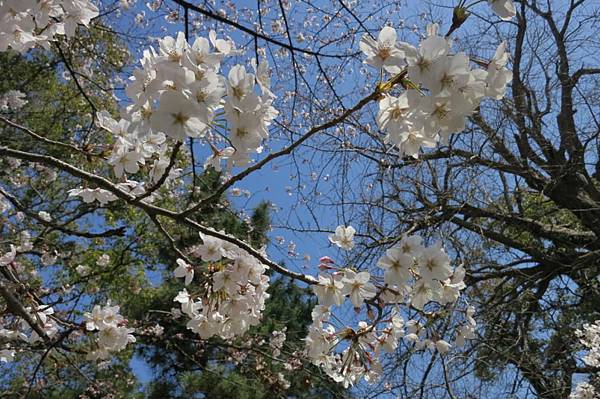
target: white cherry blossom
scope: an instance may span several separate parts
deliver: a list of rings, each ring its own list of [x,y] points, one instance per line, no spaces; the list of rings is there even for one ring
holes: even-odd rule
[[[396,46],[397,35],[395,29],[387,26],[380,31],[377,41],[376,41],[367,34],[363,35],[359,44],[362,51],[367,57],[364,62],[376,68],[382,68],[391,73],[397,73],[400,69],[399,67],[402,63],[402,53]]]
[[[493,58],[489,63],[487,70],[486,87],[486,95],[497,100],[502,99],[505,93],[507,84],[512,81],[512,72],[505,67],[508,62],[509,55],[506,51],[507,43],[503,41],[498,47]]]
[[[429,75],[433,70],[434,65],[438,60],[443,58],[447,54],[450,49],[450,45],[446,39],[437,35],[437,29],[432,24],[429,29],[431,35],[421,42],[418,49],[408,43],[402,42],[399,43],[399,48],[404,53],[405,59],[408,65],[408,76],[415,83],[427,81]]]
[[[90,268],[88,266],[84,265],[79,265],[75,268],[76,271],[80,276],[84,277],[88,276],[90,272]]]
[[[207,235],[200,233],[200,237],[204,243],[194,247],[194,252],[193,252],[196,257],[200,257],[203,261],[210,262],[218,261],[225,255],[226,245],[223,241],[218,238]]]
[[[439,301],[441,296],[442,286],[438,281],[432,280],[419,279],[414,286],[412,292],[411,301],[411,305],[417,309],[421,311],[426,304],[431,301]]]
[[[488,3],[491,7],[494,12],[503,20],[507,21],[511,19],[516,16],[516,10],[514,5],[513,0],[488,0]]]
[[[443,250],[441,246],[441,242],[437,241],[435,245],[424,249],[421,253],[418,259],[419,273],[422,278],[428,281],[434,280],[443,281],[450,277],[452,274],[452,270],[450,264],[450,260],[447,254]]]
[[[329,240],[337,246],[346,250],[351,250],[354,246],[353,238],[356,231],[353,226],[338,226],[335,231],[335,234],[329,236]]]
[[[435,347],[438,352],[442,354],[444,354],[448,352],[451,348],[453,346],[451,345],[446,341],[441,339],[436,341],[435,342]]]
[[[312,288],[319,300],[319,304],[324,306],[341,305],[344,300],[344,291],[343,274],[334,274],[330,275],[320,274],[318,278],[318,284],[312,286]]]
[[[14,262],[17,254],[17,248],[12,244],[10,244],[10,251],[5,253],[4,254],[0,256],[0,266],[7,266]]]
[[[384,277],[385,283],[391,285],[403,285],[407,283],[411,277],[411,269],[414,263],[414,257],[402,251],[402,249],[395,246],[387,250],[384,256],[378,261],[377,265],[385,270]]]
[[[365,271],[356,273],[352,270],[348,269],[344,271],[344,277],[343,281],[344,285],[344,293],[349,296],[351,302],[355,308],[359,308],[364,301],[373,298],[376,294],[376,288],[370,281],[370,273]]]
[[[175,277],[180,278],[185,278],[184,283],[185,285],[189,285],[193,279],[194,275],[194,267],[183,260],[183,259],[179,258],[176,262],[179,266],[173,272]]]
[[[109,265],[110,263],[110,256],[107,254],[103,254],[97,259],[96,264],[100,267],[105,267]]]
[[[97,201],[103,206],[117,199],[117,197],[112,193],[110,191],[99,188],[92,189],[88,188],[79,188],[68,190],[69,197],[76,196],[80,196],[84,203],[91,203]]]
[[[175,92],[167,91],[160,96],[160,106],[152,115],[151,119],[152,127],[158,132],[163,132],[168,136],[180,141],[188,137],[203,137],[208,126],[200,120],[197,105],[190,102],[182,95]]]

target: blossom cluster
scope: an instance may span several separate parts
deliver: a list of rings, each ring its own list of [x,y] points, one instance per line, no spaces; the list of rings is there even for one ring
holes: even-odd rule
[[[243,334],[250,327],[259,323],[265,305],[265,301],[270,295],[266,292],[269,285],[269,277],[265,274],[267,267],[258,261],[244,250],[224,240],[206,235],[200,234],[203,243],[192,248],[192,254],[207,264],[203,273],[205,278],[198,292],[188,293],[187,289],[181,290],[174,300],[181,304],[181,311],[190,318],[187,324],[188,328],[205,339],[215,335],[226,339]],[[175,271],[175,276],[185,278],[186,285],[191,283],[194,277],[194,267],[179,258],[178,267]]]
[[[156,133],[146,132],[139,134],[130,131],[131,122],[123,118],[117,122],[105,110],[98,114],[99,125],[106,130],[113,134],[115,141],[111,155],[107,161],[113,168],[115,175],[120,178],[127,173],[132,174],[139,172],[141,165],[145,165],[147,159],[152,159],[149,175],[151,182],[156,183],[161,179],[169,164],[169,158],[167,154],[166,136],[161,132]],[[82,196],[85,202],[87,196],[92,200],[98,200],[101,204],[117,199],[104,190],[95,189],[94,192],[86,191],[81,191],[76,194]],[[130,187],[143,192],[143,183],[139,183],[132,180],[128,180]],[[177,177],[180,170],[172,169],[166,178],[165,183]]]
[[[101,206],[103,206],[117,199],[117,197],[110,191],[98,188],[92,189],[79,187],[79,188],[68,190],[69,197],[76,196],[81,197],[84,203],[91,203],[95,201],[99,202]]]
[[[584,324],[583,330],[577,330],[576,333],[579,338],[581,343],[588,349],[588,353],[584,356],[583,360],[585,364],[591,367],[600,367],[600,320],[598,320],[592,324]]]
[[[569,399],[597,399],[598,397],[595,387],[591,384],[587,382],[580,382],[570,394]]]
[[[271,348],[273,357],[279,357],[281,353],[281,350],[286,339],[286,332],[287,328],[285,326],[281,331],[275,330],[271,333],[269,344],[270,348]]]
[[[137,341],[132,334],[135,330],[126,327],[127,321],[119,312],[120,306],[111,306],[109,301],[106,306],[95,305],[91,313],[89,312],[84,313],[86,331],[98,331],[98,336],[96,342],[97,348],[89,353],[86,359],[90,360],[107,359],[111,353],[118,352],[126,348],[127,344]]]
[[[40,336],[24,318],[17,317],[11,320],[5,319],[0,327],[0,337],[10,341],[19,339],[31,344],[43,340]],[[50,338],[56,335],[59,330],[56,321],[51,317],[54,313],[53,307],[48,305],[41,305],[33,307],[28,307],[24,308],[30,319],[44,332],[45,336]],[[9,325],[13,328],[4,328]]]
[[[26,319],[19,317],[14,317],[6,316],[0,319],[0,341],[3,341],[3,345],[0,349],[0,362],[8,362],[13,361],[16,354],[16,341],[22,341],[31,344],[43,340],[38,333],[29,323]],[[54,311],[53,307],[48,305],[40,305],[33,307],[29,307],[23,308],[31,321],[44,333],[45,337],[50,338],[55,337],[59,330],[57,322],[52,317]]]
[[[141,67],[135,70],[126,91],[132,103],[123,111],[124,117],[117,122],[105,111],[98,114],[99,125],[111,133],[115,140],[108,163],[113,166],[116,177],[138,172],[148,159],[154,159],[149,174],[154,184],[160,180],[169,163],[167,155],[167,137],[177,141],[193,138],[206,139],[214,154],[207,159],[205,167],[213,166],[218,171],[222,160],[228,159],[230,166],[236,165],[243,166],[249,161],[249,154],[262,151],[261,143],[268,135],[268,127],[277,114],[272,105],[275,97],[269,89],[269,75],[266,61],[252,64],[256,74],[247,72],[243,65],[234,65],[226,77],[220,73],[221,63],[224,57],[238,53],[230,40],[217,39],[215,31],[211,31],[208,38],[198,37],[191,46],[180,31],[175,38],[168,36],[159,41],[158,51],[153,48],[145,51],[141,60]],[[219,149],[206,135],[217,122],[216,116],[224,116],[230,133],[228,139],[231,146]],[[174,169],[167,180],[178,175]]]
[[[576,330],[576,334],[579,338],[580,342],[588,351],[582,359],[585,365],[594,368],[600,368],[600,320],[597,320],[591,324],[585,323],[582,330]],[[580,382],[575,388],[569,397],[572,399],[590,399],[595,398],[599,395],[593,385],[587,382]]]
[[[49,48],[49,42],[55,40],[55,35],[65,35],[71,38],[75,33],[78,23],[87,27],[92,19],[98,16],[99,10],[94,4],[87,0],[1,0],[0,5],[0,51],[6,51],[9,47],[18,52],[24,52],[37,45]]]
[[[21,108],[28,103],[25,93],[17,90],[8,90],[7,92],[0,96],[0,111],[17,110]]]
[[[33,243],[31,239],[31,234],[26,230],[22,230],[19,235],[19,245],[16,246],[10,243],[10,250],[0,255],[0,266],[12,266],[10,265],[18,266],[16,258],[19,253],[24,253],[33,250]]]
[[[313,321],[306,339],[307,354],[315,364],[321,366],[329,376],[347,386],[357,383],[363,376],[368,383],[375,381],[382,369],[378,357],[381,351],[392,352],[396,349],[401,338],[414,345],[417,350],[428,348],[444,353],[448,352],[452,345],[439,337],[434,328],[429,331],[427,324],[415,319],[405,322],[400,314],[401,304],[407,304],[419,314],[425,315],[424,308],[433,309],[447,305],[456,303],[464,286],[465,269],[461,267],[453,268],[447,255],[439,242],[429,247],[423,246],[421,236],[405,236],[379,259],[378,265],[383,271],[383,276],[373,276],[368,272],[336,267],[333,260],[328,257],[321,258],[320,268],[322,272],[313,288],[319,303],[312,312]],[[336,329],[331,317],[332,306],[343,306],[347,298],[359,314],[362,307],[366,307],[368,321],[360,321],[356,330],[346,326]],[[454,345],[463,346],[464,340],[474,338],[475,321],[472,317],[475,309],[471,307],[466,311],[466,324],[458,328]],[[352,249],[351,240],[355,230],[340,226],[330,240],[345,249]],[[333,348],[344,349],[336,352]]]
[[[7,266],[14,262],[17,255],[17,247],[16,247],[12,244],[10,244],[10,250],[1,255],[0,256],[0,266]]]
[[[8,315],[0,319],[0,340],[7,341],[4,349],[0,350],[0,361],[11,361],[15,353],[11,341],[21,340],[30,344],[35,343],[43,339],[38,333],[40,330],[46,338],[52,338],[59,332],[59,326],[53,316],[55,312],[53,306],[42,304],[36,305],[23,308],[28,317],[12,316]],[[21,270],[22,266],[17,259],[18,255],[31,251],[34,246],[31,235],[28,231],[24,230],[20,232],[18,245],[10,244],[10,250],[4,253],[0,252],[0,267],[11,268],[11,273]],[[42,263],[50,261],[52,257],[46,254],[41,257]],[[35,323],[36,328],[29,323]]]
[[[451,54],[451,39],[439,36],[437,25],[431,23],[428,27],[428,35],[417,48],[408,43],[398,42],[395,29],[388,27],[382,28],[377,41],[365,34],[360,43],[361,50],[367,55],[365,63],[394,74],[406,71],[408,80],[403,83],[408,88],[397,96],[388,93],[380,100],[377,121],[379,128],[386,132],[385,141],[397,147],[401,156],[405,155],[417,158],[421,147],[434,147],[439,141],[447,145],[450,134],[464,131],[466,118],[473,113],[485,96],[501,100],[512,75],[505,67],[508,61],[505,43],[500,44],[492,60],[486,63],[480,62],[486,69],[478,68],[472,69],[469,56],[464,53]]]
[[[92,271],[90,267],[86,265],[80,265],[82,264],[75,266],[75,270],[81,277],[85,277],[89,275]],[[110,256],[106,254],[102,254],[96,261],[96,265],[100,267],[100,268],[104,268],[110,264]]]

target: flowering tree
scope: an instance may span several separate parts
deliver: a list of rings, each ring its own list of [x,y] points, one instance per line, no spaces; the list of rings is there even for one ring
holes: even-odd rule
[[[374,392],[387,391],[422,397],[429,388],[454,398],[455,378],[446,366],[463,358],[486,361],[486,347],[464,345],[477,337],[477,306],[505,296],[526,305],[525,310],[490,313],[481,305],[485,325],[481,334],[503,351],[512,334],[497,331],[494,317],[526,317],[534,311],[529,291],[540,301],[555,277],[570,276],[563,289],[583,286],[577,276],[562,272],[564,257],[577,259],[574,268],[586,273],[595,240],[595,186],[586,168],[572,101],[580,79],[598,73],[595,67],[569,71],[568,26],[582,0],[560,9],[564,23],[558,26],[552,9],[521,1],[519,14],[512,0],[460,1],[449,9],[430,9],[441,17],[411,31],[400,21],[379,20],[376,28],[367,28],[369,9],[339,1],[331,14],[327,5],[259,1],[256,10],[227,3],[221,8],[178,0],[137,5],[133,2],[93,4],[87,0],[1,2],[0,44],[10,76],[2,92],[0,153],[7,172],[0,183],[2,234],[0,295],[3,299],[0,362],[22,365],[9,379],[28,377],[24,394],[43,389],[49,362],[67,363],[62,380],[83,380],[87,396],[108,395],[97,383],[103,369],[119,370],[121,385],[130,377],[127,365],[129,351],[152,347],[175,351],[184,364],[209,372],[209,363],[225,353],[238,366],[250,355],[273,392],[285,393],[299,369],[311,370],[315,379]],[[287,204],[300,223],[283,222],[283,230],[317,234],[330,247],[311,251],[319,261],[306,256],[307,267],[274,258],[275,245],[267,245],[265,217],[249,217],[234,199],[249,193],[238,187],[256,176],[262,180],[282,165],[295,171],[297,204]],[[269,301],[284,294],[268,287],[282,277],[293,280],[316,297],[308,326],[302,325],[304,345],[285,345],[287,329],[262,330]],[[523,56],[529,14],[546,23],[558,52],[558,81],[553,81],[542,55]],[[497,258],[508,266],[475,266],[495,252],[479,255],[456,244],[471,233],[520,251],[517,262],[505,254]],[[509,353],[506,357],[542,397],[570,392],[573,368],[558,389],[550,388],[544,371]],[[541,215],[514,212],[512,202],[542,204],[541,192],[567,213],[560,216],[576,226],[555,228]],[[478,166],[500,173],[506,196],[485,196],[497,209],[480,206],[476,194],[492,183],[488,176],[478,180]],[[546,110],[541,109],[536,91],[523,82],[523,59],[540,66],[526,73],[545,73]],[[561,107],[556,113],[560,146],[557,150],[541,131],[558,89]],[[324,197],[318,185],[331,160],[340,160],[334,176],[340,181]],[[51,98],[39,87],[29,92],[38,70],[47,73],[55,89]],[[515,122],[515,145],[502,137],[503,112]],[[474,18],[499,33],[471,36],[479,26],[467,23]],[[404,374],[398,385],[398,363],[426,365]],[[519,324],[517,347],[527,354],[526,328]],[[432,370],[442,375],[444,384],[426,384]],[[321,205],[336,209],[338,218],[318,214]],[[499,279],[511,282],[494,290],[484,283]],[[316,183],[308,196],[299,175]],[[164,15],[168,23],[156,33],[156,21]],[[514,47],[513,70],[508,69],[511,43]],[[287,253],[294,259],[297,248],[290,242]],[[511,80],[512,98],[502,100]],[[538,192],[522,192],[523,181]],[[473,149],[492,147],[491,156]],[[22,76],[18,64],[34,70]],[[266,189],[260,200],[273,201]],[[587,102],[588,112],[593,115],[594,102]],[[296,306],[312,303],[299,297]],[[372,14],[382,18],[388,7]],[[477,52],[485,42],[488,55]],[[487,114],[499,120],[494,128]],[[544,154],[537,155],[528,139]],[[507,173],[517,180],[505,183]]]
[[[351,209],[352,217],[368,227],[361,232],[382,242],[360,248],[363,259],[369,254],[377,260],[390,240],[397,239],[408,230],[429,234],[435,232],[445,237],[447,250],[463,263],[467,273],[465,283],[472,289],[471,303],[476,309],[479,337],[468,350],[464,362],[454,361],[452,367],[439,367],[436,379],[440,385],[468,374],[478,376],[478,386],[470,393],[478,397],[524,396],[529,389],[540,397],[567,398],[577,382],[593,376],[598,370],[582,362],[576,330],[597,320],[598,274],[593,254],[597,235],[594,212],[597,207],[597,110],[598,64],[592,55],[596,47],[592,38],[598,10],[596,4],[585,2],[519,2],[516,6],[518,15],[505,31],[500,28],[489,38],[490,25],[484,20],[463,39],[460,45],[466,49],[484,49],[506,39],[511,55],[509,63],[513,80],[503,100],[484,103],[470,118],[470,124],[462,134],[451,137],[447,146],[420,153],[418,161],[406,157],[400,160],[377,147],[377,137],[361,136],[365,141],[353,144],[357,150],[352,162],[362,159],[380,173],[381,180],[363,201],[368,205]],[[418,390],[422,381],[397,374],[396,385],[414,384]],[[350,205],[358,200],[360,192],[347,190],[343,198]],[[459,397],[468,393],[454,390]]]

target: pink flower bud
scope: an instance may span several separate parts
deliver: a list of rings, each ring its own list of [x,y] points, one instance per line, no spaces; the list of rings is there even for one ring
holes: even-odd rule
[[[321,263],[320,262],[319,266],[318,266],[320,271],[324,271],[328,270],[333,269],[332,267],[327,264]]]
[[[324,256],[319,259],[320,264],[321,263],[326,264],[333,264],[334,262],[331,258],[327,256]]]

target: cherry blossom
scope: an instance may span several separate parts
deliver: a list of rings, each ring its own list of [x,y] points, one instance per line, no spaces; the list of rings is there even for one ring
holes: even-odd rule
[[[38,211],[38,217],[43,220],[47,222],[51,222],[52,221],[52,217],[51,216],[48,212],[44,211],[40,211],[39,213]]]
[[[391,320],[386,327],[382,330],[381,334],[377,339],[379,344],[383,350],[387,353],[393,353],[398,346],[399,339],[403,337],[405,333],[404,328],[404,320],[399,316],[393,316]]]
[[[96,264],[100,267],[105,267],[109,265],[110,263],[110,256],[107,254],[103,254],[97,259]]]
[[[452,273],[450,265],[450,260],[447,254],[443,250],[441,246],[441,242],[438,241],[435,245],[424,249],[421,253],[418,259],[419,273],[422,278],[429,281],[434,280],[443,281],[450,277]]]
[[[314,285],[312,288],[319,300],[319,304],[324,306],[341,305],[344,300],[344,289],[343,276],[340,272],[336,274],[328,275],[320,274],[318,280],[318,284]]]
[[[475,310],[470,307],[465,311],[466,324],[460,327],[456,334],[456,343],[452,346],[449,341],[439,336],[435,329],[430,330],[428,318],[421,321],[413,319],[405,323],[395,306],[387,318],[370,317],[369,321],[360,320],[354,328],[343,324],[337,329],[330,310],[333,305],[343,306],[347,298],[358,314],[372,306],[376,307],[380,315],[386,314],[386,307],[409,303],[413,309],[422,312],[430,303],[442,305],[457,302],[465,285],[463,281],[465,272],[463,267],[452,269],[449,259],[439,241],[430,246],[423,246],[421,237],[413,235],[403,235],[401,239],[387,251],[377,264],[385,271],[382,286],[380,277],[372,276],[369,272],[335,267],[336,262],[328,257],[321,257],[318,283],[312,287],[319,300],[319,304],[312,312],[312,322],[306,341],[307,355],[334,380],[348,386],[355,384],[362,379],[370,383],[376,382],[381,375],[381,364],[378,358],[380,351],[391,353],[397,348],[399,339],[403,338],[418,350],[430,349],[445,355],[455,346],[461,346],[465,340],[474,338],[475,321],[472,317]],[[378,297],[378,302],[368,301]],[[349,346],[338,345],[344,341]],[[345,348],[338,352],[335,347]]]
[[[217,238],[207,235],[200,233],[200,237],[204,243],[194,247],[193,252],[195,256],[200,258],[204,261],[208,262],[220,260],[225,255],[228,245],[221,240]]]
[[[212,147],[213,154],[207,158],[203,166],[206,169],[210,167],[214,168],[216,172],[221,172],[222,169],[221,164],[222,160],[227,160],[235,153],[235,149],[232,147],[227,147],[221,150],[216,149],[216,147]]]
[[[17,110],[21,108],[29,102],[26,98],[26,94],[20,91],[16,90],[9,90],[0,97],[0,110],[4,111],[11,110]]]
[[[403,285],[408,282],[412,275],[411,270],[414,265],[414,257],[402,251],[401,247],[395,246],[386,251],[385,255],[378,261],[377,265],[385,270],[384,279],[385,282],[390,285]]]
[[[596,390],[593,385],[587,382],[581,382],[575,387],[574,391],[570,393],[569,399],[596,399],[598,396]]]
[[[429,74],[433,71],[433,67],[436,62],[444,57],[450,49],[449,41],[437,35],[437,25],[433,24],[428,26],[428,37],[421,42],[418,49],[408,43],[400,42],[399,47],[402,51],[404,55],[406,64],[408,65],[407,69],[409,78],[414,82],[427,82],[429,79]]]
[[[55,40],[55,35],[65,35],[69,37],[74,36],[76,27],[80,24],[88,27],[92,19],[98,16],[99,10],[95,5],[86,0],[55,0],[40,3],[36,5],[26,2],[6,1],[0,4],[0,51],[6,51],[9,47],[16,51],[23,52],[37,45],[48,47],[50,41]]]
[[[353,238],[356,231],[353,226],[338,226],[335,231],[335,234],[329,236],[329,240],[333,243],[342,248],[346,250],[351,250],[354,246]]]
[[[411,300],[411,305],[418,310],[422,310],[427,303],[432,301],[439,302],[441,299],[441,292],[443,288],[441,284],[438,281],[432,280],[419,279],[414,286],[412,291]]]
[[[435,341],[435,345],[436,349],[439,353],[444,354],[448,352],[452,346],[447,342],[444,340],[440,340],[442,339]]]
[[[596,368],[600,367],[600,320],[597,320],[593,323],[587,323],[583,325],[583,329],[575,331],[576,336],[579,337],[580,344],[588,351],[582,359],[584,364],[589,367]],[[571,393],[569,397],[571,399],[591,399],[597,397],[597,392],[594,386],[588,382],[584,381],[577,384],[577,385]]]
[[[54,310],[53,306],[43,305],[32,307],[26,307],[25,310],[29,315],[31,319],[36,320],[39,324],[39,326],[45,335],[50,338],[54,336],[58,333],[58,326],[55,320],[49,316],[54,315]],[[42,340],[37,331],[32,329],[28,337],[23,338],[30,343],[35,343]],[[27,330],[31,327],[27,321],[23,319],[21,322],[21,330]]]
[[[73,196],[80,196],[85,203],[91,203],[95,201],[98,201],[102,207],[103,206],[117,199],[117,197],[112,193],[110,191],[98,188],[94,189],[84,188],[78,188],[76,189],[72,189],[68,191],[70,197]]]
[[[360,44],[360,48],[367,57],[364,62],[376,68],[383,68],[389,72],[394,73],[399,72],[399,66],[402,62],[402,53],[396,46],[397,35],[395,29],[390,27],[384,27],[380,32],[376,41],[368,35],[364,35],[361,39]]]
[[[418,48],[403,42],[397,44],[401,52],[400,60],[396,65],[398,72],[405,66],[411,84],[398,96],[387,94],[380,100],[377,121],[380,128],[387,133],[384,139],[385,142],[397,147],[400,156],[408,155],[417,158],[421,147],[432,148],[439,142],[447,145],[450,134],[464,131],[466,118],[475,110],[485,95],[495,99],[501,99],[511,78],[511,73],[505,68],[508,58],[503,43],[499,46],[494,57],[489,63],[485,63],[486,69],[471,69],[470,60],[466,53],[451,54],[451,43],[448,39],[438,36],[438,26],[432,23],[427,29],[428,35],[420,44]]]
[[[214,335],[227,339],[244,333],[251,326],[259,323],[265,300],[270,296],[267,292],[269,278],[265,275],[266,267],[248,255],[246,251],[231,244],[214,237],[202,235],[204,243],[196,248],[193,254],[205,261],[218,262],[210,278],[206,283],[204,290],[197,301],[188,294],[185,290],[179,293],[174,301],[181,303],[181,309],[190,319],[187,324],[188,328],[203,338],[208,338]]]
[[[474,315],[475,311],[474,307],[469,306],[466,311],[466,319],[467,323],[459,327],[456,334],[455,345],[459,347],[464,346],[466,339],[475,339],[475,334],[476,320],[472,316]]]
[[[177,262],[178,266],[173,272],[175,277],[181,278],[185,278],[184,283],[185,285],[189,285],[193,279],[194,275],[194,267],[185,262],[183,259],[177,259],[176,264]]]
[[[102,307],[98,305],[95,305],[91,313],[83,313],[86,320],[86,329],[90,331],[97,330],[101,330],[117,326],[123,319],[119,312],[119,306],[111,306],[109,302],[106,306]]]
[[[153,128],[158,132],[163,132],[168,136],[178,140],[182,140],[186,137],[202,137],[205,133],[207,126],[196,115],[198,109],[196,105],[190,102],[183,95],[174,92],[166,91],[160,96],[160,105],[157,111],[152,114],[151,121]]]
[[[489,63],[487,70],[486,87],[486,95],[497,100],[502,99],[505,93],[507,84],[512,81],[512,72],[504,67],[508,64],[509,55],[506,51],[507,43],[503,41],[498,47],[493,58]]]
[[[370,273],[366,272],[367,271],[357,273],[352,270],[348,269],[344,271],[344,277],[343,281],[345,294],[348,295],[351,302],[354,306],[356,308],[360,307],[363,301],[373,298],[376,294],[376,288],[370,281]]]
[[[95,341],[96,348],[88,353],[87,358],[89,360],[107,359],[111,352],[118,352],[124,349],[128,343],[136,342],[135,338],[132,334],[134,330],[125,326],[126,320],[119,314],[120,306],[111,306],[109,301],[106,306],[95,305],[91,313],[87,312],[84,315],[86,330],[91,331],[98,331],[98,335]]]
[[[514,5],[513,0],[487,0],[492,9],[501,19],[506,21],[511,19],[516,16],[516,10]]]
[[[210,139],[206,140],[216,154],[205,162],[220,171],[220,161],[227,158],[229,167],[246,165],[250,160],[249,153],[261,151],[261,142],[268,137],[268,127],[278,113],[272,106],[274,95],[269,91],[268,68],[265,59],[255,68],[259,76],[246,72],[244,65],[236,65],[231,68],[226,79],[219,74],[220,64],[223,58],[237,53],[230,41],[217,38],[216,33],[211,31],[208,38],[197,38],[191,46],[185,41],[183,33],[179,32],[175,38],[168,36],[160,40],[158,51],[151,49],[145,51],[141,63],[143,68],[135,70],[126,91],[128,96],[135,102],[128,108],[129,114],[124,117],[131,122],[125,135],[125,142],[115,147],[110,161],[119,177],[123,172],[137,173],[144,160],[153,154],[147,153],[140,157],[137,142],[149,132],[162,132],[174,140],[181,141],[188,137],[203,138],[212,127],[215,111],[224,108],[232,147],[219,150]],[[257,95],[254,89],[257,84],[263,94]],[[155,171],[152,179],[157,180]],[[211,45],[217,51],[211,52]]]
[[[17,253],[17,248],[12,244],[10,244],[10,251],[0,256],[0,266],[6,266],[10,264],[15,260]]]
[[[83,277],[87,276],[90,272],[90,268],[88,266],[82,265],[78,265],[75,269],[77,273]]]

